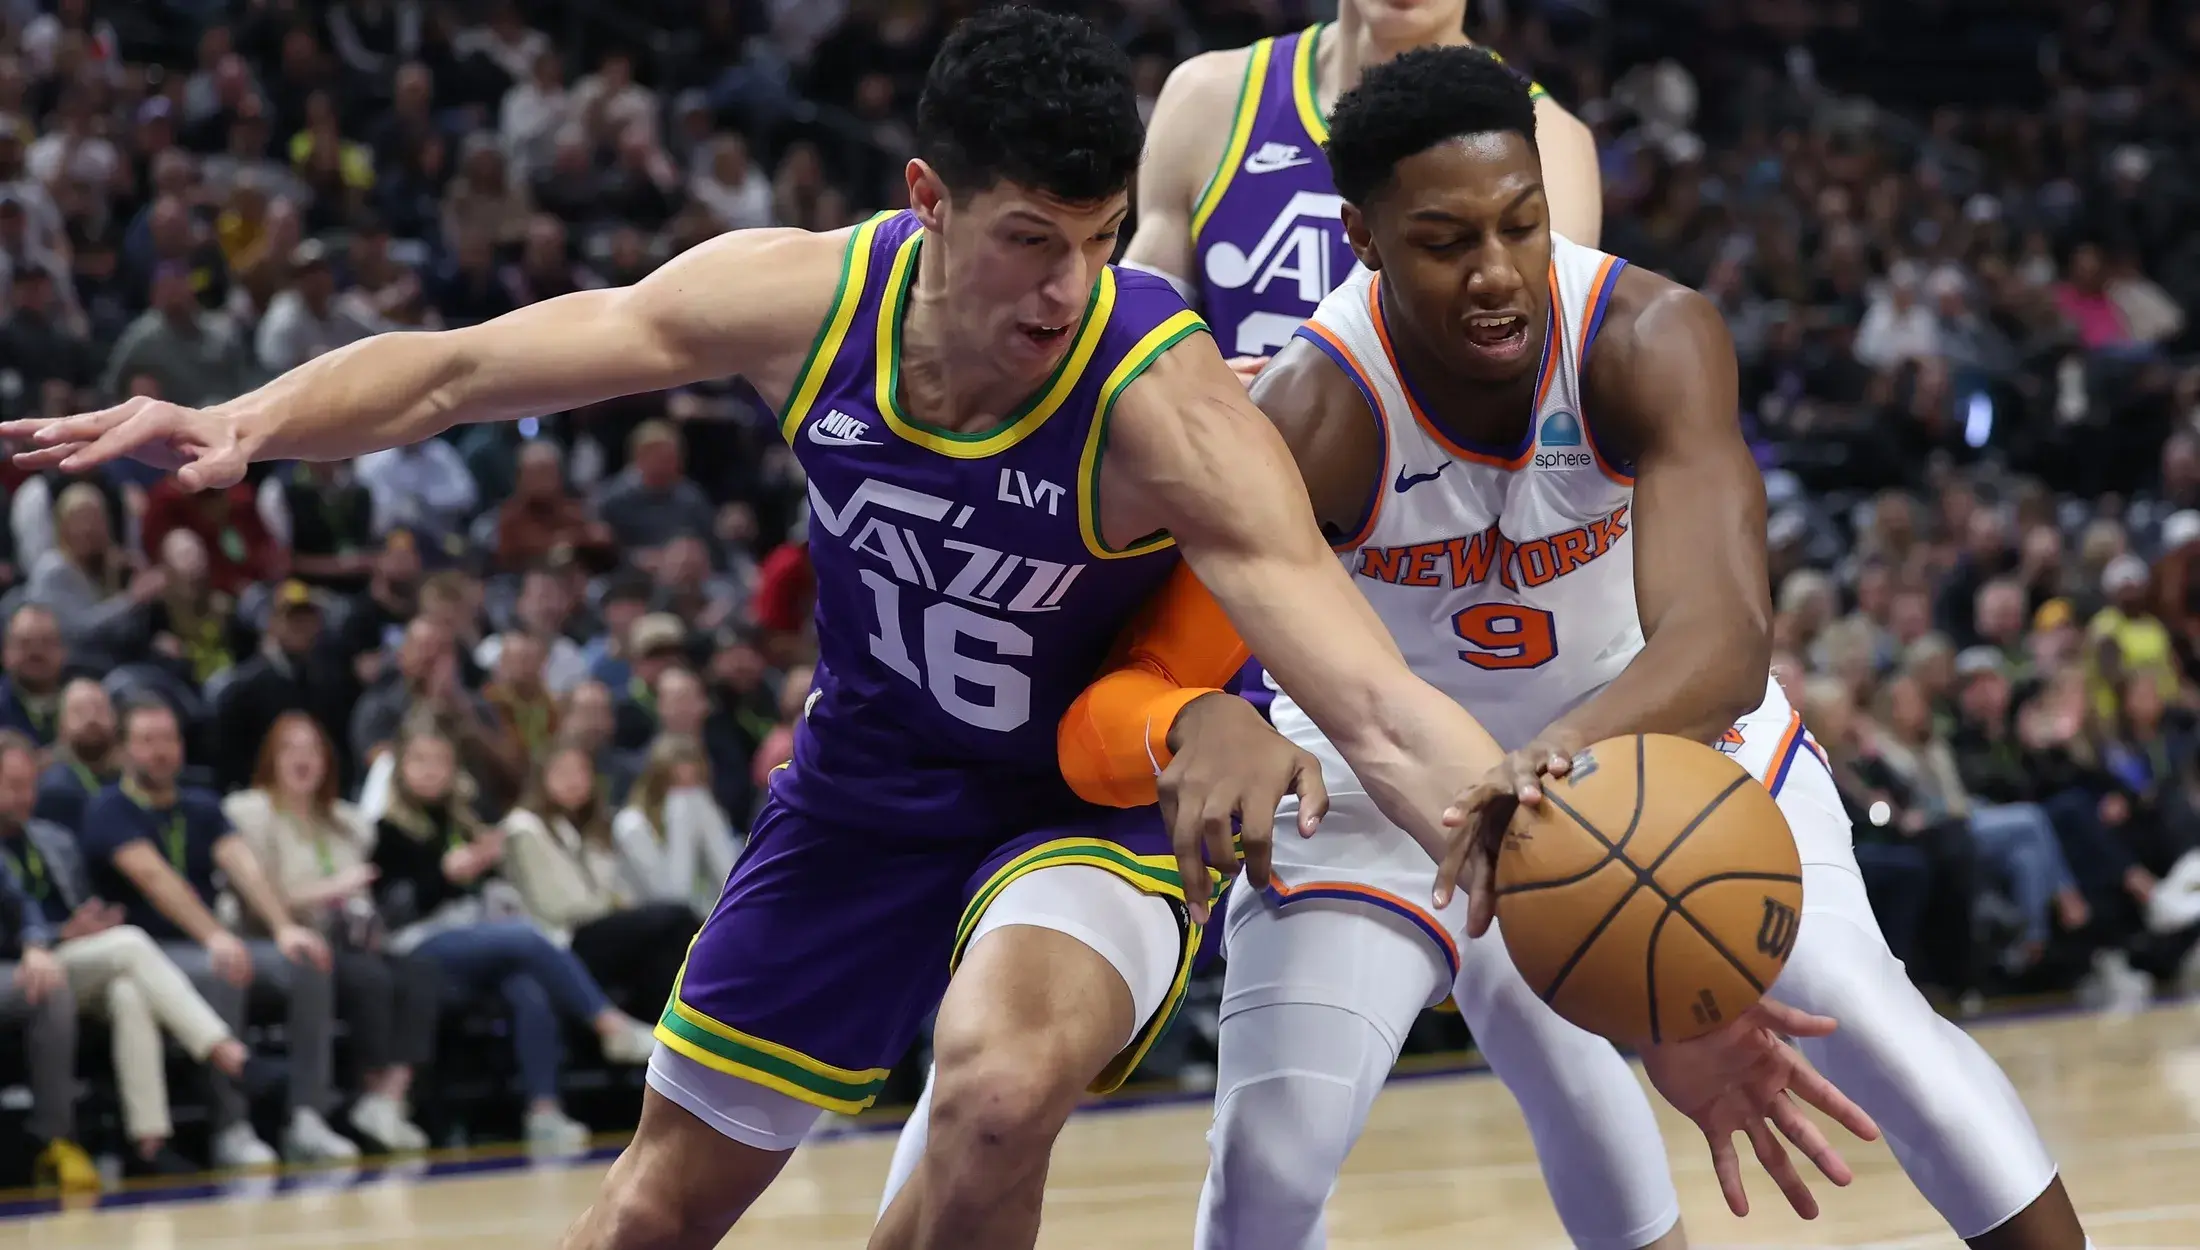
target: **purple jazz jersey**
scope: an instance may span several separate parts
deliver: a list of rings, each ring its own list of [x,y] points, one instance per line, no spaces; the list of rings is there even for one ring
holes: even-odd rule
[[[1076,798],[1059,773],[1055,728],[1066,709],[1102,670],[1121,629],[1174,568],[1178,554],[1165,534],[1114,550],[1100,533],[1096,489],[1109,414],[1118,397],[1156,358],[1205,326],[1161,278],[1104,270],[1060,368],[996,429],[970,435],[924,426],[897,407],[899,330],[923,257],[923,231],[910,213],[882,215],[852,233],[836,303],[789,398],[781,427],[807,473],[820,659],[790,765],[776,773],[758,831],[696,942],[658,1037],[691,1058],[839,1110],[865,1104],[939,996],[957,941],[1024,854],[1040,846],[1116,873],[1146,892],[1182,897],[1156,811],[1099,809]]]

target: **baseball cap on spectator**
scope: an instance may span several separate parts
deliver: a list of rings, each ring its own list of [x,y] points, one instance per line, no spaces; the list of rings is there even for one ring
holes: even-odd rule
[[[1957,654],[1955,661],[1955,672],[1958,680],[1968,680],[1976,676],[1991,675],[2006,676],[2008,671],[2007,663],[2003,655],[1995,648],[1983,645],[1966,648]]]
[[[322,607],[310,587],[298,580],[288,580],[279,587],[274,597],[274,605],[279,612],[307,610],[319,613]]]
[[[2119,556],[2109,562],[2102,575],[2102,593],[2113,596],[2121,591],[2143,586],[2148,582],[2150,574],[2146,561],[2139,557],[2128,553]]]
[[[668,613],[654,613],[644,617],[635,624],[631,637],[630,652],[635,659],[643,659],[667,651],[684,652],[687,640],[687,629],[678,617]]]

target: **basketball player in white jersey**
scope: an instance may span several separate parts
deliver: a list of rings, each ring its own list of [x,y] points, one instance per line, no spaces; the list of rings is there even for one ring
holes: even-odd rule
[[[1485,58],[1428,48],[1371,71],[1331,117],[1330,157],[1352,242],[1366,269],[1341,286],[1257,380],[1253,395],[1287,438],[1332,542],[1418,674],[1465,703],[1513,755],[1488,783],[1463,796],[1451,818],[1501,827],[1581,746],[1619,734],[1665,731],[1720,745],[1775,792],[1802,852],[1806,903],[1791,958],[1771,998],[1840,1021],[1838,1032],[1799,1043],[1886,1130],[1899,1161],[1957,1234],[1984,1250],[2076,1250],[2088,1244],[2043,1144],[2007,1080],[1970,1038],[1933,1012],[1882,942],[1856,867],[1847,823],[1820,755],[1770,676],[1762,481],[1739,433],[1732,343],[1714,307],[1695,293],[1550,232],[1526,92]],[[1095,686],[1064,721],[1064,770],[1082,791],[1121,777],[1128,759],[1152,758],[1172,821],[1197,820],[1210,846],[1281,801],[1276,828],[1302,827],[1292,793],[1301,770],[1320,768],[1330,805],[1315,837],[1275,836],[1264,866],[1251,849],[1231,903],[1217,1111],[1200,1231],[1201,1249],[1321,1246],[1320,1208],[1415,1013],[1446,992],[1534,998],[1516,976],[1492,976],[1488,855],[1437,866],[1373,808],[1361,784],[1284,691],[1270,732],[1238,699],[1183,696],[1228,674],[1229,665],[1131,640],[1130,663]],[[1662,1160],[1662,1144],[1624,1108],[1553,1104],[1539,1083],[1513,1081],[1544,1155],[1564,1169],[1609,1169],[1613,1194],[1649,1193],[1638,1159]],[[1609,1140],[1584,1159],[1553,1154],[1551,1124]],[[1729,1204],[1744,1211],[1732,1149],[1712,1141]],[[1544,1032],[1546,1043],[1594,1064],[1602,1040]],[[1146,704],[1111,702],[1112,683],[1145,691]],[[1455,897],[1448,879],[1465,869],[1473,897]]]

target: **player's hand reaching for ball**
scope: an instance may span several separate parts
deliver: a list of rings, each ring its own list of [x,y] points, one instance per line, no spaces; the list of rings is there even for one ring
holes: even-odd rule
[[[1303,837],[1312,834],[1326,811],[1328,801],[1319,761],[1275,731],[1245,699],[1217,691],[1192,700],[1178,712],[1168,735],[1173,758],[1158,780],[1159,803],[1168,828],[1193,920],[1206,923],[1210,900],[1192,884],[1204,880],[1209,866],[1234,876],[1241,858],[1253,886],[1265,888],[1269,884],[1275,812],[1286,794],[1299,799],[1298,829]]]
[[[0,424],[0,437],[28,447],[13,456],[17,467],[36,470],[55,466],[68,473],[79,473],[127,457],[173,473],[187,490],[223,489],[243,480],[251,452],[240,437],[236,417],[216,410],[188,408],[139,395],[104,410],[62,418],[28,418]]]
[[[1586,744],[1556,725],[1537,738],[1509,754],[1476,783],[1459,794],[1443,814],[1443,824],[1453,833],[1449,852],[1439,865],[1434,901],[1438,908],[1448,906],[1456,887],[1464,881],[1468,892],[1468,937],[1477,939],[1487,932],[1496,912],[1495,861],[1505,834],[1521,811],[1541,804],[1543,779],[1567,776],[1574,757]]]
[[[1643,1048],[1642,1059],[1652,1083],[1669,1102],[1697,1123],[1710,1147],[1719,1184],[1734,1215],[1747,1216],[1749,1207],[1732,1138],[1737,1132],[1747,1134],[1758,1159],[1802,1218],[1816,1218],[1819,1205],[1780,1140],[1784,1135],[1836,1186],[1848,1186],[1854,1174],[1820,1129],[1802,1111],[1797,1100],[1815,1107],[1864,1141],[1877,1140],[1880,1131],[1870,1117],[1816,1071],[1786,1037],[1822,1037],[1835,1031],[1836,1022],[1765,998],[1722,1027],[1690,1041]]]

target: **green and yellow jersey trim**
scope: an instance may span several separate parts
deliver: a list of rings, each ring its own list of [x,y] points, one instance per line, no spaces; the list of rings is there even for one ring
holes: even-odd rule
[[[1228,141],[1218,163],[1195,200],[1190,225],[1190,235],[1196,246],[1206,224],[1220,204],[1242,164],[1258,114],[1269,65],[1273,54],[1274,39],[1259,40],[1250,46]]]
[[[838,357],[867,286],[870,259],[878,229],[895,213],[882,211],[852,230],[844,252],[839,282],[829,311],[798,373],[779,423],[783,438],[791,444],[822,388],[833,362]]]
[[[1302,126],[1317,145],[1327,145],[1330,136],[1325,115],[1319,105],[1317,61],[1319,42],[1331,22],[1310,26],[1303,34],[1297,46],[1293,75],[1294,100]],[[1547,99],[1549,93],[1538,81],[1530,80],[1529,87],[1531,100]],[[1480,49],[1500,64],[1506,64],[1503,57],[1493,50],[1469,41],[1468,45]]]
[[[1093,289],[1073,345],[1044,384],[1002,422],[988,430],[973,432],[951,431],[916,421],[904,415],[897,403],[903,315],[914,280],[922,236],[919,232],[903,243],[895,255],[877,323],[876,378],[876,408],[893,431],[904,440],[937,453],[957,459],[979,459],[1006,452],[1038,431],[1061,407],[1078,385],[1098,346],[1116,302],[1117,288],[1113,268],[1104,268]]]
[[[959,966],[973,932],[985,911],[1007,886],[1026,875],[1046,868],[1073,865],[1096,867],[1122,878],[1143,893],[1160,895],[1181,904],[1184,900],[1183,883],[1173,858],[1136,856],[1114,843],[1092,838],[1064,838],[1035,846],[999,868],[973,896],[958,926],[949,971]],[[1094,1094],[1108,1094],[1121,1086],[1171,1024],[1184,1004],[1192,967],[1203,936],[1203,928],[1179,912],[1183,930],[1179,964],[1167,995],[1152,1017],[1143,1022],[1129,1045],[1116,1055],[1088,1088]],[[1226,883],[1221,874],[1209,869],[1210,900],[1219,899]]]
[[[656,1039],[677,1053],[708,1068],[769,1088],[805,1103],[842,1114],[853,1114],[874,1103],[890,1072],[886,1068],[855,1070],[842,1068],[730,1027],[685,1004],[680,997],[686,968],[684,963],[671,997],[653,1032]]]
[[[1112,410],[1125,390],[1170,349],[1190,335],[1209,329],[1197,314],[1186,308],[1173,315],[1146,333],[1126,354],[1104,382],[1098,398],[1094,416],[1080,460],[1079,473],[1080,498],[1078,514],[1081,534],[1089,553],[1105,560],[1150,554],[1172,545],[1174,540],[1166,531],[1159,531],[1118,550],[1107,544],[1101,526],[1100,497],[1100,472]]]

